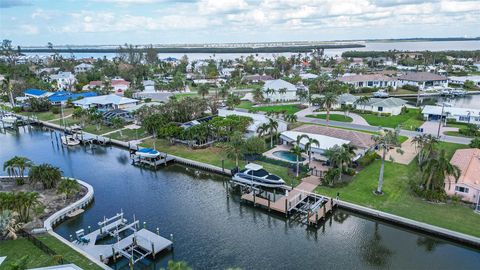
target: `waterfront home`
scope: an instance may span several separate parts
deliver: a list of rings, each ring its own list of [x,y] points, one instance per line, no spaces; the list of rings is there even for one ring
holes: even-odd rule
[[[297,90],[296,86],[288,82],[281,79],[266,81],[263,87],[264,98],[274,102],[281,101],[292,101],[298,99],[296,94]]]
[[[422,113],[425,120],[434,121],[441,119],[451,119],[457,121],[455,122],[470,123],[480,125],[480,110],[476,109],[465,108],[451,107],[447,107],[427,105],[423,108]]]
[[[366,133],[362,132],[342,129],[324,126],[314,125],[303,125],[293,130],[294,131],[305,133],[321,135],[349,141],[351,145],[355,146],[358,149],[355,151],[357,155],[354,159],[355,160],[363,156],[366,152],[375,148],[375,143],[372,138],[371,134]],[[323,142],[319,141],[320,145]]]
[[[94,107],[102,111],[117,109],[126,109],[134,106],[138,104],[140,100],[123,97],[115,94],[105,95],[99,96],[89,97],[74,101],[73,104],[80,107],[86,109]]]
[[[358,68],[366,66],[363,60],[363,58],[351,58],[351,62],[350,62],[348,67],[351,68]]]
[[[447,177],[445,180],[445,186],[444,188],[446,193],[451,196],[456,195],[461,197],[465,202],[478,203],[480,199],[480,149],[472,148],[470,149],[460,149],[455,152],[450,162],[451,164],[456,166],[460,169],[461,173],[458,181],[452,176]]]
[[[26,89],[24,92],[25,98],[48,98],[48,101],[53,105],[58,105],[66,102],[70,100],[74,101],[83,98],[92,97],[98,95],[94,92],[83,92],[75,93],[64,91],[50,92],[38,89]]]
[[[232,110],[220,109],[218,111],[218,116],[225,117],[231,115],[235,115],[249,117],[254,121],[247,128],[246,137],[250,137],[258,135],[257,131],[259,126],[263,124],[268,124],[271,119],[263,114],[255,113],[251,113]],[[278,119],[273,119],[278,123],[277,132],[282,132],[288,130],[288,122]]]
[[[440,87],[448,87],[448,79],[446,76],[428,72],[410,72],[403,75],[398,78],[398,84],[400,87],[406,85],[410,85],[418,87],[421,90],[428,90],[429,88]]]
[[[343,93],[337,97],[337,104],[332,108],[336,109],[340,108],[344,106],[348,106],[349,105],[354,106],[359,97],[348,93]]]
[[[290,131],[285,131],[280,133],[280,137],[281,141],[284,145],[293,145],[296,143],[298,136],[307,135],[310,139],[315,139],[319,142],[319,145],[313,145],[311,150],[313,159],[326,161],[328,159],[323,155],[326,150],[333,148],[335,146],[340,146],[344,144],[349,144],[350,141],[328,136],[317,134],[312,133],[302,132],[292,130]],[[305,145],[308,141],[306,138],[300,139],[300,148],[304,149]]]
[[[58,89],[65,90],[72,90],[76,82],[76,79],[74,75],[70,72],[59,72],[59,73],[52,75],[49,76],[49,82],[55,84]]]
[[[38,89],[31,88],[24,90],[24,96],[28,98],[46,98],[53,94],[54,93]]]
[[[391,87],[396,90],[397,86],[397,79],[380,74],[367,74],[363,75],[361,74],[359,75],[354,75],[342,76],[339,81],[352,85],[356,88],[371,87],[382,88]]]
[[[355,103],[354,107],[358,110],[371,112],[374,113],[381,113],[393,115],[398,115],[402,112],[402,108],[406,105],[407,101],[405,100],[393,97],[388,98],[371,98],[367,101],[363,103]]]
[[[92,69],[93,69],[94,66],[90,64],[84,63],[82,63],[74,67],[74,73],[78,74],[79,73],[86,72]]]
[[[256,83],[269,81],[274,79],[272,76],[268,75],[262,75],[257,74],[253,75],[246,75],[241,79],[246,83]]]
[[[462,85],[467,81],[471,81],[478,87],[480,87],[480,76],[476,75],[478,76],[450,76],[448,77],[449,81],[449,83],[453,84]]]
[[[130,84],[130,82],[124,80],[124,79],[118,77],[114,77],[116,78],[111,79],[110,83],[111,87],[111,91],[118,95],[123,95],[125,91],[129,88]],[[103,81],[92,81],[90,82],[81,89],[83,90],[101,89],[105,86],[104,85]]]

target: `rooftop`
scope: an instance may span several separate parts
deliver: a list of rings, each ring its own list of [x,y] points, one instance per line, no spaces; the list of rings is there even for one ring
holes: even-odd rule
[[[340,78],[339,77],[339,81],[346,82],[355,82],[374,81],[394,81],[395,79],[384,75],[382,74],[367,74],[363,75],[359,74],[361,75],[354,75],[344,76]]]
[[[350,141],[329,136],[312,133],[296,131],[285,131],[281,133],[281,135],[288,138],[290,142],[294,142],[296,141],[298,136],[307,135],[311,138],[314,139],[318,140],[320,144],[318,147],[313,147],[311,148],[324,149],[329,149],[335,146],[335,145],[340,146],[344,144],[348,144],[351,142]],[[304,146],[308,141],[305,137],[300,142],[301,146]]]
[[[469,149],[460,149],[455,152],[450,162],[452,164],[457,166],[461,170],[461,174],[458,180],[457,184],[461,184],[479,189],[480,189],[480,149],[473,148]],[[453,177],[449,177],[446,181],[455,182],[455,180]]]
[[[476,109],[463,108],[453,107],[444,107],[443,109],[443,113],[446,114],[464,116],[470,115],[473,116],[480,116],[480,110]],[[443,114],[442,113],[442,106],[437,106],[427,105],[422,109],[422,114],[439,115]]]
[[[50,102],[61,102],[66,101],[70,99],[72,100],[76,100],[80,98],[84,98],[95,97],[97,94],[94,92],[87,92],[75,93],[64,91],[57,91],[59,92],[55,92],[51,95],[48,98]]]
[[[277,90],[285,88],[288,91],[295,91],[297,90],[296,86],[288,82],[281,79],[276,79],[278,80],[272,80],[266,81],[263,87],[265,89],[272,89]]]
[[[136,103],[140,101],[138,100],[124,97],[113,94],[109,94],[111,95],[106,95],[89,97],[79,100],[75,101],[74,104],[79,105],[88,105],[92,104],[105,105],[111,104],[120,105],[125,104]]]
[[[445,76],[429,72],[410,72],[406,74],[399,77],[399,80],[413,81],[417,82],[434,81],[441,81],[449,79]]]
[[[366,106],[385,107],[396,107],[405,105],[407,102],[407,101],[402,99],[393,97],[388,97],[390,98],[370,98],[365,104]]]
[[[348,141],[353,145],[359,148],[366,149],[373,147],[375,143],[372,139],[370,134],[354,131],[341,129],[315,125],[303,125],[293,130],[300,132],[323,135]]]

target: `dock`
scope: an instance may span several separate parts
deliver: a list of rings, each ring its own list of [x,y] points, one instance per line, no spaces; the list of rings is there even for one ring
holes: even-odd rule
[[[115,262],[117,258],[122,257],[127,258],[132,265],[150,256],[154,258],[158,253],[173,246],[173,242],[159,235],[157,228],[157,233],[153,233],[145,228],[138,229],[140,223],[137,219],[130,223],[125,219],[123,213],[119,213],[98,223],[99,228],[86,234],[83,229],[79,230],[75,233],[75,238],[72,242],[75,246],[92,256],[105,263],[111,262],[112,259]],[[116,242],[110,244],[97,244],[97,240],[112,239]],[[129,235],[121,237],[128,232]]]
[[[337,203],[335,199],[324,196],[314,193],[315,188],[318,186],[319,181],[312,181],[312,176],[305,179],[296,187],[290,190],[292,191],[285,190],[285,194],[277,194],[258,188],[250,187],[246,186],[241,189],[245,192],[240,196],[242,201],[253,203],[253,206],[260,206],[284,215],[288,217],[294,214],[301,222],[311,226],[317,226],[321,220],[325,220],[328,214],[332,212]]]

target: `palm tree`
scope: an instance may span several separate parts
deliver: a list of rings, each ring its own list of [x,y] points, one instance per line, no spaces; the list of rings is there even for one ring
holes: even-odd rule
[[[270,135],[270,147],[273,148],[273,138],[275,133],[277,132],[278,128],[278,122],[270,118],[269,119],[268,128]]]
[[[326,117],[327,127],[329,124],[330,112],[335,105],[337,104],[337,100],[338,96],[336,93],[332,92],[328,92],[318,101],[320,101],[319,105],[324,109],[326,110]]]
[[[257,132],[260,137],[267,134],[269,129],[269,125],[266,123],[261,124],[257,129]]]
[[[57,189],[57,193],[60,193],[64,195],[64,201],[72,195],[76,193],[80,190],[80,184],[74,179],[62,179],[58,185]]]
[[[284,115],[284,120],[288,122],[293,123],[297,122],[297,115],[293,114],[288,114]]]
[[[37,166],[34,166],[30,169],[28,177],[32,186],[36,185],[37,183],[41,183],[44,189],[50,189],[56,187],[58,183],[62,177],[62,171],[57,167],[55,167],[49,164],[45,163]]]
[[[18,186],[24,183],[23,179],[25,170],[33,166],[33,162],[29,159],[25,157],[18,156],[14,156],[14,157],[7,161],[3,163],[3,170],[7,172],[10,177],[18,177],[17,182]]]
[[[294,145],[290,150],[290,152],[296,156],[296,176],[298,179],[299,173],[299,166],[301,155],[304,151],[300,146],[300,143],[302,139],[302,136],[297,136],[297,137],[296,141]]]
[[[218,93],[221,98],[222,96],[222,99],[224,99],[228,96],[229,90],[229,86],[230,85],[227,84],[223,85],[220,89]]]
[[[265,92],[267,95],[271,95],[275,94],[276,90],[271,88],[267,88],[265,91]]]
[[[379,150],[382,150],[382,159],[381,166],[379,174],[378,186],[375,192],[378,194],[382,194],[383,178],[384,174],[385,160],[387,151],[392,147],[395,147],[399,145],[399,130],[395,129],[394,131],[390,130],[386,130],[382,129],[378,135],[372,135],[372,138]],[[402,153],[401,149],[397,149],[397,152]]]
[[[123,118],[119,117],[114,117],[111,121],[112,126],[117,129],[119,129],[120,136],[123,137],[122,130],[122,129],[125,124],[125,122]]]
[[[263,101],[264,98],[262,89],[260,87],[256,87],[255,89],[254,87],[253,94],[253,100],[258,103]]]
[[[5,77],[2,81],[2,86],[3,90],[2,92],[8,96],[10,102],[12,107],[16,106],[15,105],[15,101],[13,97],[13,86],[9,77]]]
[[[98,108],[92,107],[89,111],[88,113],[90,121],[96,125],[96,130],[99,131],[100,129],[101,119],[102,121],[103,117],[101,113],[96,109]]]
[[[364,112],[366,104],[370,101],[370,97],[366,96],[363,96],[359,97],[355,102],[354,101],[355,105],[360,104],[362,105],[362,113]]]
[[[456,183],[460,177],[461,171],[458,167],[450,163],[449,159],[444,149],[442,149],[438,155],[434,158],[429,158],[423,168],[423,185],[426,190],[442,190],[444,181],[448,177],[454,177]]]
[[[243,153],[244,151],[245,141],[243,137],[243,134],[239,132],[234,132],[234,134],[230,137],[230,141],[226,144],[225,150],[228,157],[236,159],[235,160],[235,164],[237,168],[239,165],[239,158]]]
[[[209,94],[209,86],[206,84],[201,84],[198,86],[198,90],[197,93],[203,97],[201,98],[205,98],[205,96]]]
[[[417,152],[418,153],[417,158],[418,163],[420,167],[422,167],[427,159],[433,154],[435,146],[436,146],[439,142],[438,138],[430,134],[422,134],[415,136],[412,140],[412,144],[414,144]]]
[[[318,140],[313,138],[310,138],[308,135],[304,134],[305,135],[301,135],[301,137],[307,139],[307,143],[305,143],[305,145],[304,150],[308,153],[309,165],[311,161],[312,151],[313,146],[320,147],[320,144]]]
[[[286,94],[287,90],[286,88],[280,88],[278,91],[278,93],[282,95]]]

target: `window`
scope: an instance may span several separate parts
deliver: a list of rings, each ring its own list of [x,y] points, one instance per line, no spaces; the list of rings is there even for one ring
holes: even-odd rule
[[[461,192],[463,193],[467,193],[469,192],[469,188],[457,186],[455,187],[455,191]]]
[[[377,111],[382,112],[383,111],[383,107],[378,107]]]
[[[369,87],[373,86],[373,82],[372,81],[368,81],[367,84]]]
[[[459,121],[468,121],[469,119],[468,118],[470,117],[466,116],[459,116]]]

